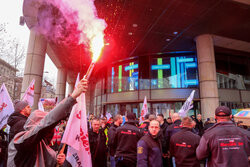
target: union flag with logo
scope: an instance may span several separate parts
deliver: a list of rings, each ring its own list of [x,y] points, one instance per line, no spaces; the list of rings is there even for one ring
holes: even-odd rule
[[[73,166],[77,166],[92,167],[91,157],[90,150],[88,135],[87,122],[86,108],[85,93],[83,93],[76,99],[78,103],[74,105],[69,118],[64,134],[62,139],[62,143],[64,143],[68,145],[68,149],[66,158],[69,163]],[[76,83],[76,86],[79,81],[79,73],[78,75]]]
[[[29,86],[26,90],[25,93],[22,98],[22,101],[27,101],[30,106],[33,106],[34,100],[34,91],[35,79],[33,79]]]

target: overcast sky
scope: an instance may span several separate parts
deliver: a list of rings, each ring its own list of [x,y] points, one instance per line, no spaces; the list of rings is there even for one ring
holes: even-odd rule
[[[29,30],[26,25],[22,26],[19,25],[19,17],[22,16],[22,8],[23,0],[0,0],[0,23],[7,23],[7,33],[13,38],[17,38],[24,46],[27,49],[29,37]],[[56,68],[48,56],[46,56],[44,71],[48,71],[48,73],[43,74],[50,78],[55,78],[53,79],[55,82],[51,84],[54,84],[55,86],[57,70]]]

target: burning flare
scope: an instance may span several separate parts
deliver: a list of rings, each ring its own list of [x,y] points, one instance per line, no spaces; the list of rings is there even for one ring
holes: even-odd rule
[[[97,33],[95,37],[94,35],[94,37],[90,42],[90,49],[93,55],[92,58],[92,62],[96,62],[100,56],[103,48],[104,46],[104,37],[103,33]]]

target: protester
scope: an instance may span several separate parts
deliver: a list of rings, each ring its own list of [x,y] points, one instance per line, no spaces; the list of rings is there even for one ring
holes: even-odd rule
[[[122,117],[122,116],[118,114],[118,116],[117,114],[114,118],[114,122],[109,129],[108,134],[108,144],[110,155],[110,159],[111,167],[115,167],[115,156],[114,158],[115,152],[114,145],[114,141],[116,130],[122,123],[123,122]]]
[[[14,109],[15,109],[14,113],[12,113],[8,119],[7,123],[10,127],[9,140],[10,141],[13,139],[16,134],[22,131],[24,131],[24,129],[23,127],[29,116],[31,112],[31,109],[28,103],[29,102],[16,100],[14,103]]]
[[[204,124],[204,129],[203,130],[204,132],[215,124],[215,119],[212,117],[208,119],[209,120],[205,122],[207,123]]]
[[[7,125],[4,125],[0,131],[0,167],[5,167],[7,165],[8,149],[8,134],[3,130],[5,129]]]
[[[171,119],[172,119],[173,124],[169,125],[166,130],[165,135],[165,136],[167,143],[167,148],[169,151],[169,145],[171,137],[180,130],[182,126],[181,125],[181,121],[180,117],[178,113],[175,113],[173,114]]]
[[[13,167],[17,166],[20,167],[24,167],[45,166],[54,167],[57,163],[61,166],[65,159],[65,154],[58,154],[56,157],[56,152],[49,147],[48,144],[53,136],[53,132],[54,128],[61,120],[66,118],[70,113],[72,106],[76,103],[76,99],[82,92],[86,92],[87,88],[87,80],[82,79],[69,97],[68,97],[51,111],[49,113],[37,110],[33,112],[29,117],[24,126],[24,130],[16,134],[14,138],[9,145],[8,154],[8,166]]]
[[[196,124],[195,129],[197,131],[198,131],[199,136],[202,136],[204,132],[203,131],[204,128],[202,120],[202,116],[203,115],[199,114],[197,115],[197,119],[195,119]]]
[[[171,125],[173,123],[171,117],[168,117],[166,121],[168,125]]]
[[[231,110],[225,106],[221,106],[216,108],[215,113],[215,118],[217,119],[217,123],[206,131],[202,137],[199,145],[196,151],[197,157],[200,160],[208,158],[207,167],[218,167],[216,166],[224,167],[245,167],[250,166],[250,133],[245,130],[235,126],[231,120],[232,116]]]
[[[181,119],[178,113],[174,113],[171,118],[171,119],[173,123],[167,127],[166,132],[165,130],[166,150],[163,150],[164,154],[167,154],[168,162],[168,166],[172,166],[173,162],[172,161],[172,156],[171,158],[169,148],[170,144],[170,140],[173,135],[179,131],[180,131],[181,127],[182,127],[181,123]]]
[[[175,157],[175,161],[176,167],[190,166],[191,167],[200,167],[200,164],[197,158],[196,157],[196,148],[198,147],[200,139],[200,137],[192,132],[193,124],[193,120],[189,117],[184,117],[182,120],[182,126],[183,126],[180,131],[176,133],[171,137],[170,144],[170,152],[171,156]]]
[[[160,130],[159,135],[161,142],[162,148],[160,149],[164,150],[163,152],[163,158],[162,156],[163,160],[162,158],[163,164],[163,166],[167,166],[168,161],[167,152],[164,152],[165,151],[167,150],[166,146],[167,144],[165,139],[165,135],[166,129],[168,126],[167,122],[164,119],[164,115],[162,114],[158,114],[157,117],[157,121],[161,122],[160,123]]]
[[[163,163],[162,162],[162,156],[161,143],[160,139],[158,135],[160,131],[160,124],[157,120],[154,120],[150,121],[149,129],[149,133],[145,135],[138,141],[137,146],[137,167],[162,167]]]
[[[103,128],[101,128],[100,120],[96,118],[95,117],[92,121],[92,129],[89,130],[89,139],[90,149],[92,161],[92,166],[95,167],[106,167],[107,165],[107,157],[106,136],[104,133]]]
[[[147,114],[145,117],[145,121],[143,123],[139,128],[141,129],[141,133],[142,131],[145,135],[146,134],[148,133],[148,129],[150,121],[156,119],[156,118],[154,114]]]
[[[128,112],[126,117],[128,121],[122,126],[117,128],[116,131],[114,142],[114,147],[116,151],[115,153],[116,161],[116,167],[136,167],[137,146],[137,143],[142,136],[142,134],[139,129],[139,128],[136,127],[135,119],[136,119],[133,113],[129,112]]]

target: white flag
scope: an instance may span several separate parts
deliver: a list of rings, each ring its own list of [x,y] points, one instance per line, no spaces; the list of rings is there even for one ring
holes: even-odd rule
[[[106,112],[106,117],[108,122],[112,116],[109,112]]]
[[[26,90],[24,95],[22,99],[22,101],[27,101],[30,106],[33,106],[34,100],[34,89],[35,79],[33,79],[29,86]]]
[[[66,158],[71,165],[73,166],[77,166],[92,167],[91,157],[90,150],[88,135],[87,122],[86,112],[86,108],[85,93],[82,93],[77,99],[77,104],[74,105],[69,118],[63,137],[62,142],[68,145],[68,150]],[[78,82],[80,81],[76,81],[76,85]]]
[[[192,108],[193,108],[193,99],[195,91],[196,90],[193,90],[190,95],[187,99],[184,104],[181,108],[178,113],[180,116],[180,117],[184,118],[183,117],[187,116],[188,111]]]
[[[44,111],[44,107],[42,101],[45,100],[40,98],[38,104],[38,110],[43,111]]]
[[[148,112],[147,99],[145,95],[143,106],[141,111],[140,120],[139,124],[140,122],[140,124],[144,122],[145,117]]]
[[[14,107],[11,99],[6,88],[4,83],[3,83],[0,90],[0,129],[2,129],[2,128],[6,123],[7,125],[7,121],[9,117],[14,111]]]

